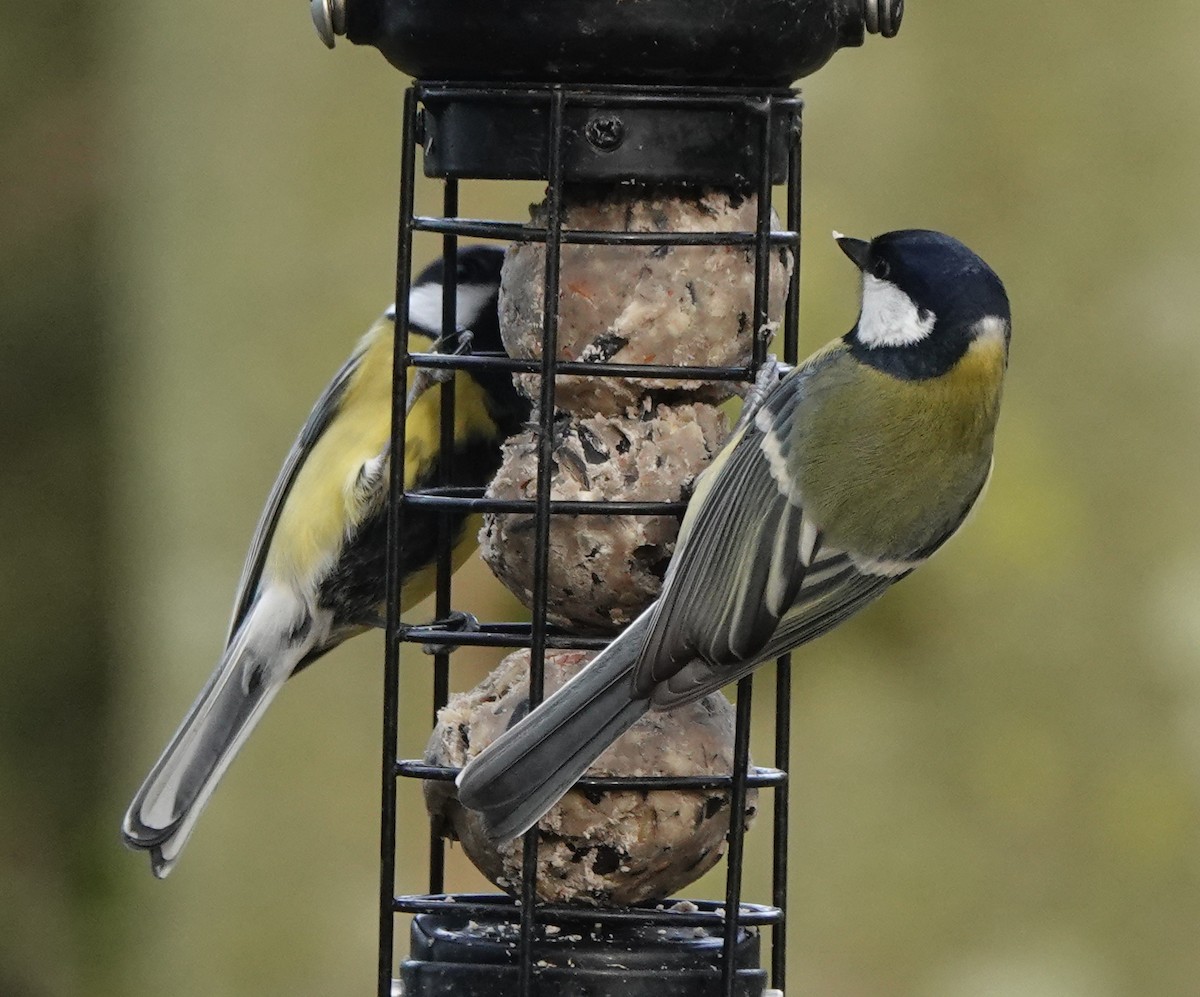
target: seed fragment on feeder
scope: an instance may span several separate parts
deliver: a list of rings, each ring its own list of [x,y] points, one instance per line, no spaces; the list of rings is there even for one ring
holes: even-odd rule
[[[537,894],[545,901],[621,905],[662,899],[677,892],[712,868],[723,855],[730,822],[729,792],[717,789],[608,791],[573,789],[539,822]],[[594,776],[729,775],[733,764],[735,710],[722,694],[714,694],[672,712],[648,714],[609,748],[588,772]],[[476,689],[454,696],[440,712],[424,758],[431,764],[461,767],[507,728],[515,711],[526,709],[529,651],[511,653]],[[451,782],[425,782],[426,805],[444,836],[460,840],[468,857],[490,881],[513,895],[520,892],[522,849],[521,839],[497,845],[489,841],[479,815],[459,805]],[[546,654],[545,691],[549,695],[592,657],[589,653],[569,651]],[[757,790],[748,790],[744,819],[749,826],[757,810]]]

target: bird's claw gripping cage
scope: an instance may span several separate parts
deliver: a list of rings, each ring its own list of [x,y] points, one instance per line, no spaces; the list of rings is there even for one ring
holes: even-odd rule
[[[750,767],[751,676],[738,682],[732,772],[722,776],[592,778],[580,784],[595,791],[709,787],[728,791],[731,803],[724,900],[613,908],[537,903],[537,828],[525,834],[519,895],[449,895],[444,892],[444,844],[434,829],[430,836],[428,894],[395,896],[397,779],[452,780],[456,769],[396,758],[401,650],[405,642],[433,649],[433,713],[450,697],[449,648],[468,645],[530,649],[529,704],[541,701],[547,650],[601,648],[608,641],[551,627],[546,612],[551,516],[627,515],[681,516],[684,502],[551,500],[556,382],[560,375],[752,382],[768,350],[765,336],[754,334],[749,363],[713,366],[562,361],[557,350],[561,247],[571,245],[738,248],[754,257],[753,330],[767,330],[771,253],[793,254],[782,326],[783,360],[796,363],[799,266],[801,100],[787,84],[821,66],[839,47],[861,44],[865,31],[894,35],[903,0],[738,0],[719,3],[654,0],[632,5],[593,0],[515,5],[483,0],[312,0],[314,22],[327,45],[338,35],[378,47],[393,64],[425,80],[408,88],[404,102],[391,464],[382,794],[379,995],[402,985],[409,994],[551,994],[753,995],[764,992],[768,975],[758,968],[758,930],[771,927],[770,986],[782,992],[785,982],[790,664],[782,657],[774,673],[774,768]],[[503,499],[451,485],[447,467],[437,488],[404,490],[406,374],[410,370],[502,371],[540,377],[535,409],[536,495],[531,499]],[[406,327],[413,238],[417,232],[441,234],[445,261],[444,330],[455,330],[454,258],[460,237],[545,244],[540,358],[410,352]],[[450,513],[522,513],[533,517],[535,531],[531,623],[482,621],[475,629],[401,625],[401,562],[396,542],[406,509],[440,509],[435,615],[445,621],[456,608],[452,601]],[[563,201],[571,188],[582,184],[713,185],[757,196],[755,225],[738,231],[616,231],[566,227]],[[544,213],[534,224],[459,217],[459,181],[541,179],[548,185]],[[746,793],[752,787],[773,791],[771,896],[768,905],[742,901]],[[443,181],[441,215],[414,213],[417,149],[426,175]],[[396,914],[414,914],[411,955],[394,981],[393,939]],[[441,383],[441,453],[452,453],[455,397],[453,379]],[[772,192],[785,186],[784,229],[772,230]]]

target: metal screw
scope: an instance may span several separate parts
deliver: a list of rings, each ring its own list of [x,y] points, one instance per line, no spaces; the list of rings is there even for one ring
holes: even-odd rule
[[[598,114],[591,118],[585,125],[585,136],[590,144],[600,151],[612,151],[619,147],[625,138],[625,128],[620,118],[612,114]]]
[[[903,15],[904,7],[904,0],[864,0],[864,15],[866,30],[873,34],[880,34],[887,39],[893,37],[898,33]]]
[[[310,7],[311,16],[318,35],[325,45],[330,49],[334,48],[336,37],[345,34],[345,6],[346,0],[311,0]]]

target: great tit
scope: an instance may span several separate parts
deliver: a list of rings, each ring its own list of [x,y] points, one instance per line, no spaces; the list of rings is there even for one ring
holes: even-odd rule
[[[576,676],[471,761],[457,779],[462,804],[481,812],[495,840],[507,840],[532,827],[614,740],[648,710],[668,710],[715,691],[764,663],[828,631],[876,598],[932,555],[961,525],[988,482],[1011,329],[1010,306],[1001,280],[981,259],[954,238],[927,230],[903,230],[865,241],[834,235],[840,247],[862,272],[861,310],[853,330],[808,358],[770,390],[697,481],[659,599]]]
[[[388,481],[395,311],[392,306],[377,320],[321,395],[285,461],[261,515],[243,569],[224,652],[207,684],[133,799],[121,827],[126,845],[151,852],[152,871],[160,878],[169,874],[217,783],[287,678],[346,640],[377,624],[384,613]],[[528,418],[529,410],[506,373],[455,374],[455,446],[452,455],[440,454],[440,393],[411,394],[406,424],[404,481],[407,489],[437,482],[442,464],[449,466],[452,485],[485,486],[501,462],[501,443]],[[474,245],[457,253],[456,322],[471,331],[474,351],[502,351],[498,322],[498,292],[503,250]],[[436,512],[414,507],[405,513],[401,540],[404,605],[412,606],[432,591],[438,531]],[[431,351],[442,327],[443,263],[439,258],[416,278],[409,295],[410,350]],[[476,533],[463,514],[453,513],[450,522],[457,540],[453,562],[456,569],[474,549]]]

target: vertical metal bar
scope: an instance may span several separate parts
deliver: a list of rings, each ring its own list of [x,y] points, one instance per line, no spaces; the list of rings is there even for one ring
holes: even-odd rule
[[[439,512],[437,519],[437,552],[435,602],[435,617],[440,620],[447,619],[452,609],[453,539],[448,512]],[[452,457],[455,446],[455,376],[439,384],[440,428],[438,484],[446,487],[452,483]],[[451,342],[457,327],[457,235],[445,234],[442,239],[443,287],[441,336],[445,342]],[[438,711],[447,703],[449,688],[449,654],[440,650],[434,657],[432,722],[436,727]],[[442,893],[444,885],[445,843],[430,820],[429,893]],[[448,176],[443,185],[443,217],[456,217],[458,212],[458,180]]]
[[[794,364],[798,361],[798,317],[800,278],[801,158],[800,109],[793,109],[789,115],[786,225],[789,231],[797,232],[785,315],[783,352],[785,363]],[[773,800],[773,841],[772,904],[781,911],[781,920],[772,928],[771,971],[772,987],[782,992],[786,989],[788,840],[789,828],[789,779],[775,788]],[[776,664],[774,766],[790,774],[790,742],[791,658],[789,654],[779,658]]]
[[[754,313],[752,355],[753,364],[755,371],[765,361],[767,344],[761,333],[768,319],[771,214],[772,210],[771,154],[774,107],[772,96],[768,95],[761,102],[762,121],[760,135],[757,217],[756,224],[755,259]]]
[[[751,716],[752,675],[738,681],[735,729],[735,743],[731,797],[729,848],[726,859],[727,869],[722,966],[722,997],[733,997],[736,979],[735,957],[739,928],[740,905],[744,852],[745,816]]]
[[[411,270],[417,92],[411,87],[405,92],[402,136],[400,210],[397,260],[388,508],[384,696],[382,747],[382,803],[381,808],[378,997],[391,997],[394,923],[396,812],[396,758],[397,754],[402,570],[399,540],[402,533],[405,447],[405,389],[409,364],[408,343],[408,294]]]
[[[773,799],[773,829],[772,904],[781,911],[780,919],[772,929],[771,969],[772,988],[784,992],[786,974],[789,781],[785,781],[775,787]],[[776,708],[774,758],[775,767],[785,772],[789,771],[790,733],[791,655],[785,655],[776,662],[775,704]]]
[[[552,89],[548,163],[547,228],[545,244],[543,312],[543,333],[538,421],[538,471],[535,512],[536,521],[530,678],[530,709],[541,702],[544,667],[550,518],[551,470],[554,448],[553,432],[555,408],[561,239],[561,221],[563,192],[562,161],[564,91],[557,86]]]
[[[727,868],[722,970],[722,997],[733,997],[736,980],[736,949],[738,936],[744,849],[746,783],[749,760],[749,731],[751,719],[752,676],[747,676],[738,682],[734,761]],[[768,319],[772,174],[771,154],[774,108],[772,97],[768,94],[761,102],[761,115],[755,254],[754,318],[753,364],[756,370],[765,360],[767,343],[761,332]]]
[[[787,230],[797,233],[794,248],[793,269],[790,279],[784,325],[784,361],[794,365],[798,360],[799,303],[801,275],[801,239],[800,235],[802,187],[802,107],[797,107],[791,110],[789,118],[787,200]]]
[[[564,91],[558,85],[552,89],[548,159],[548,185],[544,280],[542,360],[538,421],[538,470],[535,515],[536,527],[529,683],[529,707],[534,709],[542,700],[546,641],[551,469],[554,447],[553,433],[555,402],[561,222],[563,190],[562,160]],[[532,945],[534,936],[538,831],[536,825],[524,835],[521,892],[521,913],[519,951],[519,997],[531,997],[533,981]]]

